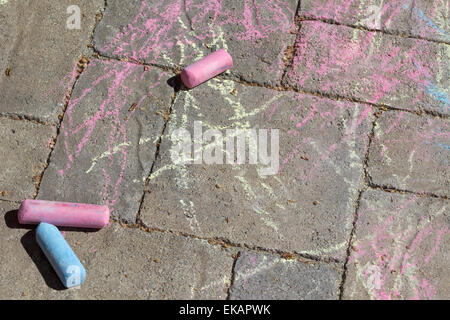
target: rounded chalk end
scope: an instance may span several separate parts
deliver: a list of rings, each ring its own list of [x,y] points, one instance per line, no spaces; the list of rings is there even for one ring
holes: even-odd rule
[[[19,224],[27,224],[26,218],[26,214],[30,207],[29,204],[31,200],[27,199],[23,201],[22,202],[18,210],[17,216]]]
[[[52,224],[44,222],[40,222],[37,228],[36,229],[36,236],[37,238],[40,233],[41,235],[50,232],[59,232],[59,229],[55,226]]]
[[[196,86],[197,84],[196,77],[194,73],[190,72],[188,68],[185,69],[181,71],[181,79],[183,83],[186,87],[190,89]]]
[[[225,64],[228,65],[227,69],[231,68],[233,65],[233,59],[231,55],[225,50],[224,49],[220,49],[216,52],[220,52],[221,57],[224,61]]]
[[[229,68],[231,68],[233,65],[233,59],[231,55],[227,52],[225,51],[229,58],[229,64],[230,64]]]
[[[81,265],[69,265],[64,275],[65,279],[63,283],[64,286],[69,289],[71,288],[75,288],[80,286],[85,282],[86,276],[86,271],[84,267],[80,264]]]
[[[105,206],[105,210],[104,215],[102,221],[103,225],[100,227],[102,228],[106,226],[107,225],[108,225],[110,218],[110,211],[108,207],[109,206]]]

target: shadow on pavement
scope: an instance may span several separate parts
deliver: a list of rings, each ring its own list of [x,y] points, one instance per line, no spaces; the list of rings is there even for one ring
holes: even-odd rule
[[[17,217],[18,210],[13,210],[6,212],[4,216],[4,219],[7,226],[8,227],[12,229],[35,229],[36,227],[36,225],[28,225],[20,224]]]
[[[182,84],[181,75],[179,74],[172,77],[167,80],[167,84],[174,89],[175,92],[184,91],[189,91],[189,89],[185,87],[183,83]]]
[[[30,230],[21,238],[21,242],[25,250],[35,264],[46,283],[49,287],[53,289],[58,291],[66,289],[61,282],[58,277],[53,268],[38,245],[35,238],[35,230]]]
[[[49,287],[54,290],[66,290],[66,289],[61,282],[53,268],[38,244],[35,237],[35,230],[38,225],[30,225],[20,224],[17,217],[18,210],[12,210],[5,213],[4,218],[7,227],[13,229],[22,229],[29,230],[22,237],[20,241],[25,250],[35,265],[48,286]],[[99,231],[96,229],[65,227],[57,227],[61,231],[66,231],[70,232],[73,231],[89,233]]]

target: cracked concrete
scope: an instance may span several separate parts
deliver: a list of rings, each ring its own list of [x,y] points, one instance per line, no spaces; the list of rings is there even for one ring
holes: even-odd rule
[[[335,0],[220,1],[216,2],[165,0],[153,6],[147,0],[80,2],[82,30],[65,31],[67,2],[30,4],[35,12],[49,12],[48,19],[39,19],[36,13],[26,20],[25,0],[0,4],[0,16],[7,23],[0,25],[0,40],[5,44],[0,51],[0,130],[3,135],[0,180],[0,212],[4,218],[0,226],[4,271],[0,277],[0,298],[17,299],[446,299],[450,296],[447,281],[449,221],[448,216],[448,109],[448,1],[383,1],[379,22],[368,20],[366,8],[382,5],[375,0],[350,0],[347,7]],[[106,204],[112,209],[112,222],[101,231],[60,229],[87,269],[88,279],[80,290],[64,290],[47,260],[35,243],[33,227],[18,225],[16,214],[21,201],[26,198]],[[262,165],[176,165],[170,160],[174,129],[185,128],[192,132],[194,121],[203,121],[204,129],[257,128],[279,129],[280,135],[280,171],[274,176],[261,176]],[[233,69],[190,91],[182,90],[176,75],[186,65],[219,48],[227,49],[235,59]]]

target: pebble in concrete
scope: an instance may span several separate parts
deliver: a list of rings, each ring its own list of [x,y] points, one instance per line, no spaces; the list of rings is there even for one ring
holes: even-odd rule
[[[300,12],[301,16],[308,18],[331,20],[341,24],[361,26],[369,29],[382,30],[388,32],[395,33],[450,43],[450,32],[449,15],[450,3],[446,0],[431,1],[425,0],[418,0],[414,1],[410,0],[389,0],[385,1],[373,0],[352,0],[344,4],[339,0],[303,0],[301,3],[301,8]]]
[[[230,289],[230,299],[235,300],[257,300],[261,299],[276,300],[333,300],[338,299],[339,293],[339,287],[341,280],[341,271],[334,265],[321,262],[308,261],[307,262],[296,259],[288,260],[275,256],[265,254],[245,252],[241,252],[235,264],[233,283]]]
[[[388,106],[400,109],[420,111],[425,110],[441,114],[449,114],[450,77],[443,76],[450,71],[450,67],[447,62],[450,51],[450,46],[427,41],[400,37],[378,32],[371,32],[339,25],[328,24],[315,21],[303,21],[296,45],[296,52],[291,69],[286,73],[285,84],[296,88]]]
[[[177,97],[161,143],[159,155],[154,167],[139,218],[148,226],[190,234],[202,237],[216,237],[228,239],[234,243],[244,243],[249,245],[339,259],[345,257],[348,238],[352,224],[359,185],[362,180],[362,168],[373,118],[371,107],[347,102],[339,102],[307,95],[242,85],[232,81],[221,81],[213,79],[191,91],[181,91]],[[176,130],[185,128],[193,140],[195,121],[202,121],[204,133],[209,128],[217,129],[226,138],[226,129],[244,128],[279,129],[279,170],[277,174],[263,176],[260,170],[269,166],[250,164],[248,158],[248,142],[245,149],[247,158],[244,164],[227,164],[223,155],[223,164],[179,164],[172,162],[171,153],[179,143],[171,136]],[[222,152],[227,149],[222,145]]]
[[[44,174],[38,198],[44,200],[109,205],[112,217],[134,223],[142,197],[145,180],[148,176],[155,157],[156,146],[164,125],[164,117],[170,106],[173,89],[166,83],[172,75],[161,70],[123,62],[111,61],[93,60],[83,73],[76,85],[62,123],[60,133],[48,167]]]
[[[37,118],[44,122],[58,123],[58,115],[63,112],[65,94],[71,87],[77,75],[76,68],[76,62],[82,55],[87,53],[87,47],[96,21],[95,16],[102,9],[104,1],[100,0],[80,0],[75,3],[80,10],[80,29],[67,29],[67,22],[70,16],[67,12],[69,6],[74,5],[74,1],[64,0],[56,2],[49,0],[44,0],[32,2],[24,0],[3,2],[0,8],[0,44],[0,102],[0,112],[27,116],[31,118]]]
[[[0,118],[0,135],[2,139],[0,143],[0,161],[2,168],[0,171],[0,199],[19,201],[35,196],[43,172],[46,166],[48,157],[51,150],[52,139],[56,136],[56,129],[53,127],[39,124],[24,120],[16,120],[5,118]]]
[[[296,27],[294,21],[298,0],[280,0],[274,1],[260,0],[251,2],[236,0],[211,3],[206,4],[201,0],[190,1],[174,0],[164,0],[157,3],[138,0],[129,1],[125,8],[120,0],[109,1],[103,18],[96,29],[94,36],[96,48],[104,56],[125,58],[174,67],[189,65],[217,49],[226,49],[234,59],[234,66],[230,71],[234,77],[263,84],[274,84],[280,81],[285,66],[284,55],[285,51],[295,40]]]
[[[404,112],[384,112],[377,120],[375,130],[375,136],[370,148],[368,164],[368,172],[373,183],[377,185],[422,193],[429,193],[441,196],[448,196],[450,188],[450,174],[448,169],[450,157],[449,134],[449,121],[429,116],[420,116]]]
[[[374,190],[370,190],[363,193],[359,208],[355,234],[350,258],[348,262],[346,279],[344,289],[344,298],[349,299],[448,299],[450,295],[448,284],[450,274],[448,266],[450,262],[449,247],[450,233],[449,200],[423,197],[413,194],[397,194]]]

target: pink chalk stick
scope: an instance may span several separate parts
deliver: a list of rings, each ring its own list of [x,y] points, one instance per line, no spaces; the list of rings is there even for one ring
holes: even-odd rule
[[[181,78],[185,86],[189,88],[192,88],[210,79],[219,74],[232,67],[233,63],[232,57],[225,50],[221,49],[212,53],[184,69],[181,73]]]
[[[99,205],[58,202],[26,199],[22,203],[18,211],[18,219],[20,224],[37,224],[44,222],[59,226],[73,227],[90,228],[102,228],[108,224],[110,215],[108,207]]]

